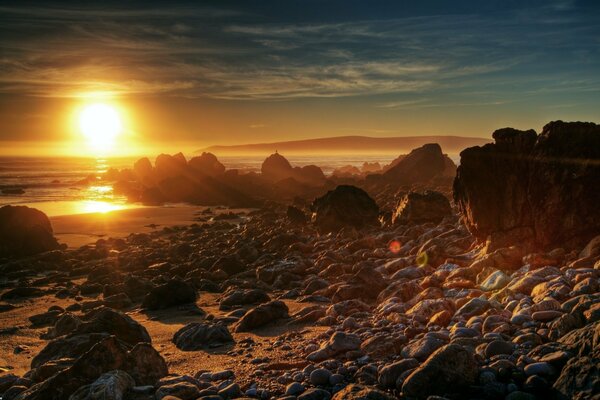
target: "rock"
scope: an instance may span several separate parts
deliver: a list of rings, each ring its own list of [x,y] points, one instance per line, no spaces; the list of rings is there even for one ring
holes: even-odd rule
[[[211,153],[207,152],[203,152],[200,156],[194,157],[189,160],[188,165],[191,169],[199,173],[206,175],[213,176],[217,176],[222,175],[225,171],[225,166],[219,162],[216,156]]]
[[[4,392],[2,396],[2,400],[14,400],[18,398],[19,398],[20,394],[26,391],[28,387],[21,385],[14,385]]]
[[[418,367],[419,363],[417,359],[413,358],[407,358],[385,366],[379,371],[379,376],[378,380],[380,385],[384,388],[388,389],[392,389],[396,388],[396,383],[399,377],[403,375],[407,371],[411,370]]]
[[[153,173],[153,168],[151,163],[148,158],[145,157],[138,160],[134,163],[133,170],[134,173],[142,183],[147,183],[151,177]]]
[[[207,323],[201,323],[197,322],[187,324],[174,334],[173,341],[178,349],[185,351],[194,351],[203,349],[219,347],[234,341],[226,325]]]
[[[115,336],[120,340],[133,346],[134,345],[141,342],[151,342],[150,336],[145,328],[140,324],[127,315],[109,308],[104,307],[90,312],[83,317],[88,320],[81,323],[70,333],[70,336],[94,333],[107,333]]]
[[[310,373],[309,380],[312,385],[319,386],[327,385],[329,383],[329,379],[332,374],[330,371],[324,368],[317,368]]]
[[[51,341],[36,355],[32,358],[31,365],[32,368],[37,368],[49,361],[67,358],[77,358],[87,352],[98,343],[110,336],[106,333],[95,333],[93,334],[70,335],[66,337],[61,337]]]
[[[427,191],[422,193],[411,192],[403,196],[396,208],[392,217],[392,223],[395,224],[412,222],[416,223],[433,222],[438,223],[444,218],[452,215],[451,207],[447,198],[441,193],[433,191]]]
[[[291,396],[297,396],[302,393],[306,390],[304,386],[301,383],[297,382],[293,382],[286,387],[285,394]]]
[[[519,243],[544,250],[559,247],[567,248],[584,244],[597,235],[600,227],[600,210],[595,205],[600,204],[600,192],[596,189],[600,172],[600,126],[590,123],[555,121],[546,125],[539,136],[533,130],[523,131],[508,128],[495,131],[493,135],[496,143],[467,149],[461,153],[461,161],[454,184],[454,198],[470,231],[482,242],[491,238],[491,250],[509,243]],[[493,186],[486,182],[497,182]]]
[[[103,304],[107,307],[115,309],[123,309],[131,307],[133,303],[129,297],[126,293],[119,293],[109,296],[105,297],[103,300]]]
[[[550,376],[554,375],[555,371],[551,364],[547,362],[535,362],[537,363],[532,363],[525,366],[524,371],[527,376],[535,375]]]
[[[9,289],[0,296],[0,300],[8,300],[19,299],[25,297],[38,297],[43,296],[46,292],[40,288],[30,287],[22,287],[20,286],[13,289]]]
[[[510,276],[509,276],[502,271],[497,270],[492,273],[482,282],[480,286],[482,290],[487,291],[492,291],[499,290],[505,287],[509,284],[511,280]]]
[[[126,370],[132,377],[138,385],[153,385],[160,379],[168,374],[168,369],[165,359],[148,343],[139,343],[131,349],[128,354]]]
[[[286,215],[289,221],[294,224],[304,224],[308,222],[308,218],[305,213],[301,210],[297,208],[292,206],[288,206],[286,213]]]
[[[402,386],[402,391],[405,395],[419,399],[424,399],[431,395],[441,395],[455,393],[459,393],[466,388],[475,383],[478,376],[478,366],[472,354],[459,345],[453,344],[449,344],[435,351],[426,361],[407,377]]]
[[[363,190],[353,186],[345,185],[340,185],[333,190],[328,192],[322,197],[315,199],[311,207],[313,214],[312,221],[321,232],[327,232],[336,231],[346,227],[350,227],[358,229],[370,226],[378,226],[378,222],[379,208],[373,199]]]
[[[322,389],[314,388],[312,388],[307,390],[296,398],[299,400],[328,400],[331,398],[331,394],[327,391]]]
[[[543,311],[538,311],[533,313],[532,316],[533,320],[544,322],[547,322],[552,321],[559,317],[563,315],[563,312],[555,310],[547,310]]]
[[[247,332],[273,322],[278,319],[284,318],[288,318],[288,308],[284,302],[276,300],[266,303],[249,310],[241,319],[235,327],[235,332]]]
[[[225,271],[228,275],[232,275],[243,272],[246,268],[244,264],[236,255],[229,255],[218,258],[214,263],[211,268],[212,271],[220,270]]]
[[[581,357],[571,358],[561,372],[558,378],[552,387],[567,398],[572,399],[579,400],[595,398],[599,392],[600,384],[600,352],[597,347],[592,354]]]
[[[427,336],[420,339],[415,340],[406,346],[402,349],[401,354],[404,358],[413,358],[422,361],[426,360],[427,358],[439,348],[443,346],[446,343],[444,341],[434,337]]]
[[[186,169],[187,165],[187,161],[182,153],[178,153],[174,155],[162,154],[158,155],[155,161],[155,166],[154,173],[158,182],[162,181],[168,178],[174,178],[185,174]]]
[[[456,315],[463,316],[466,320],[474,316],[478,316],[482,314],[489,309],[490,305],[488,300],[483,299],[479,298],[474,298],[465,303],[458,311],[457,309]]]
[[[278,152],[272,154],[264,160],[261,166],[261,173],[264,178],[270,181],[275,182],[283,180],[289,178],[293,176],[293,169],[291,165],[286,158],[282,156]]]
[[[168,282],[153,289],[146,295],[142,303],[142,307],[151,310],[163,309],[178,305],[190,303],[194,303],[197,297],[196,290],[189,284],[183,281],[177,279],[173,279]]]
[[[485,353],[486,358],[490,358],[497,355],[505,354],[509,355],[513,353],[513,344],[509,342],[502,340],[494,340],[486,345],[484,353]]]
[[[392,400],[396,398],[380,390],[370,387],[357,384],[350,384],[343,389],[338,392],[333,396],[332,400]]]
[[[198,398],[200,390],[197,386],[189,382],[182,381],[184,382],[180,382],[161,386],[156,390],[155,395],[156,400],[166,399],[166,397],[170,396],[178,398],[182,400],[194,400]]]
[[[93,400],[97,399],[110,400],[122,400],[126,392],[130,390],[135,384],[134,380],[125,371],[115,370],[102,375],[95,381],[92,384],[81,387],[69,397],[69,400]]]
[[[36,209],[23,206],[7,206],[0,207],[0,257],[16,257],[32,255],[61,248],[53,234],[53,230],[50,222],[47,216],[42,212]]]
[[[219,309],[224,310],[245,305],[263,303],[268,302],[271,300],[268,294],[264,290],[258,289],[243,289],[239,290],[235,290],[232,292],[225,293],[219,304]]]
[[[328,341],[323,344],[320,349],[315,351],[307,356],[308,361],[321,361],[341,353],[359,349],[362,342],[361,338],[354,334],[350,334],[342,332],[335,332]]]
[[[426,144],[419,148],[414,149],[406,156],[401,159],[398,163],[383,174],[383,179],[387,182],[392,182],[396,185],[400,186],[405,185],[412,185],[418,183],[427,183],[435,178],[443,175],[445,167],[445,160],[439,144],[435,143]]]
[[[240,387],[237,383],[233,383],[229,385],[218,391],[218,395],[225,399],[240,397],[239,396],[241,392]]]
[[[402,345],[406,342],[406,338],[403,337],[399,338],[386,335],[379,335],[366,339],[361,345],[361,351],[366,354],[375,359],[389,357],[399,353],[402,349]]]

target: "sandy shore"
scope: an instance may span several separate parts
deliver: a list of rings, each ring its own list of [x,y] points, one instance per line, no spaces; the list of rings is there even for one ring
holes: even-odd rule
[[[140,233],[145,233],[170,226],[189,225],[195,222],[203,222],[209,220],[213,214],[203,216],[202,212],[210,207],[177,205],[179,206],[144,207],[116,210],[104,213],[92,213],[55,216],[50,218],[56,237],[61,243],[65,243],[71,248],[76,248],[86,244],[94,243],[101,238],[114,237],[124,237],[133,232]],[[220,208],[212,208],[214,215],[225,212],[242,210],[236,210]]]

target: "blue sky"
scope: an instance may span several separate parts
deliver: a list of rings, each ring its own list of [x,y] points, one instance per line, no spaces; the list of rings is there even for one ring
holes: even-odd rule
[[[600,2],[567,0],[531,1],[278,1],[132,2],[103,2],[102,8],[92,2],[62,3],[0,2],[0,103],[3,140],[38,139],[42,136],[40,120],[55,118],[48,114],[92,92],[109,93],[136,108],[145,107],[162,115],[154,130],[147,127],[149,137],[159,138],[168,123],[176,138],[213,143],[359,134],[382,136],[417,134],[460,134],[487,137],[492,130],[506,125],[538,129],[551,119],[599,121],[600,100]],[[211,115],[197,120],[193,116],[210,110]],[[218,127],[216,117],[223,119],[222,127]]]

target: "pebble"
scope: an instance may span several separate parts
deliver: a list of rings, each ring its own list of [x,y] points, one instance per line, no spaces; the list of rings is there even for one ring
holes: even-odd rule
[[[485,356],[488,358],[498,355],[505,354],[512,354],[513,350],[513,344],[502,340],[494,340],[486,345],[485,352]]]
[[[286,387],[285,393],[286,395],[297,396],[302,393],[306,390],[305,387],[301,384],[297,382],[293,382]]]
[[[542,375],[549,376],[555,374],[555,370],[550,363],[546,362],[538,362],[530,364],[525,366],[524,371],[527,376],[536,375]]]

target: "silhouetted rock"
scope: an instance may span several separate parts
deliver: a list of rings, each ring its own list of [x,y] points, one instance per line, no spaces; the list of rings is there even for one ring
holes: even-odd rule
[[[203,152],[200,156],[194,157],[188,162],[188,166],[193,170],[209,176],[217,176],[223,174],[225,171],[225,166],[221,163],[219,161],[216,156],[211,153]]]
[[[297,167],[293,169],[293,176],[298,182],[313,186],[321,186],[326,182],[326,178],[320,167],[313,165],[309,165],[301,167]]]
[[[414,222],[418,223],[429,222],[439,222],[446,217],[452,215],[451,207],[447,198],[441,193],[433,191],[427,191],[423,193],[411,192],[405,195],[400,201],[392,217],[392,223],[399,223]]]
[[[187,161],[182,153],[178,153],[172,156],[167,154],[161,154],[156,158],[155,165],[155,175],[158,182],[159,182],[167,178],[173,178],[185,174],[186,169],[187,165]]]
[[[36,254],[57,249],[60,247],[53,235],[51,224],[47,216],[42,212],[36,209],[23,206],[12,206],[8,205],[0,208],[0,257],[13,256],[23,256]]]
[[[261,169],[261,173],[264,178],[270,181],[276,182],[293,176],[293,169],[291,165],[287,159],[278,153],[277,152],[267,157],[262,164]]]
[[[148,158],[145,157],[140,159],[135,162],[133,167],[133,171],[140,181],[144,182],[144,180],[148,179],[152,176],[153,172],[153,168],[151,163]]]
[[[467,149],[461,153],[461,161],[454,184],[454,198],[470,231],[481,241],[491,239],[492,249],[516,243],[542,248],[568,247],[584,243],[600,232],[600,190],[596,189],[600,186],[600,126],[590,123],[566,123],[559,121],[547,124],[539,136],[533,130],[523,131],[507,128],[495,131],[493,135],[496,143]]]
[[[373,199],[363,190],[354,186],[344,185],[340,185],[334,190],[328,192],[323,196],[314,200],[311,209],[313,212],[313,221],[320,231],[325,232],[336,231],[345,227],[352,227],[358,229],[369,226],[376,226],[378,223],[379,208]]]
[[[178,305],[196,302],[197,295],[196,291],[192,285],[178,279],[173,279],[168,282],[153,289],[146,295],[142,303],[142,307],[151,310],[162,309]]]
[[[413,150],[406,156],[402,158],[399,162],[384,173],[383,177],[386,181],[393,182],[398,185],[411,185],[417,183],[425,183],[436,177],[443,174],[445,167],[445,160],[440,147],[438,143],[432,143]]]
[[[303,224],[307,222],[308,218],[305,213],[301,210],[297,208],[289,205],[287,210],[286,215],[289,221],[295,224]]]
[[[357,176],[361,175],[361,170],[354,166],[350,165],[344,165],[346,166],[339,167],[333,170],[332,175],[332,176],[336,177],[340,177],[340,178]]]

